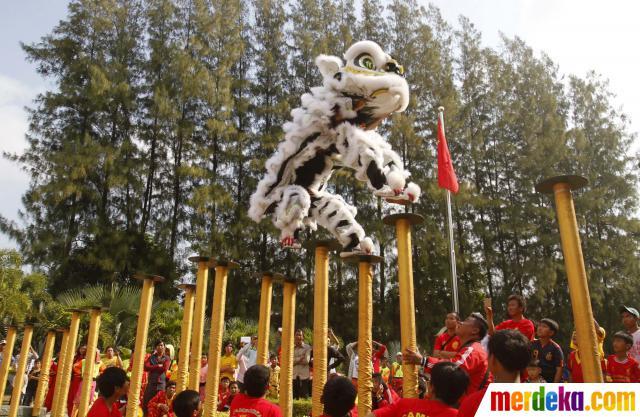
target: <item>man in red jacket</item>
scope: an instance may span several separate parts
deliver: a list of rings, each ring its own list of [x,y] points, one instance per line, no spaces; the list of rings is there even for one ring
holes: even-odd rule
[[[429,373],[435,364],[440,361],[450,361],[459,366],[468,373],[470,382],[466,392],[467,395],[486,387],[488,383],[492,382],[493,378],[488,369],[488,365],[487,354],[480,343],[487,333],[487,322],[481,314],[476,312],[469,315],[456,329],[456,333],[460,339],[461,346],[454,357],[450,359],[439,359],[431,357],[424,357],[417,352],[405,350],[403,357],[405,363],[422,365],[424,367],[425,373]]]
[[[485,311],[487,316],[488,328],[488,333],[491,337],[498,330],[512,329],[520,331],[529,340],[534,341],[535,329],[532,321],[524,317],[524,313],[526,309],[525,301],[523,297],[519,295],[513,294],[507,298],[507,312],[509,319],[502,322],[495,326],[494,326],[492,306],[485,306]]]

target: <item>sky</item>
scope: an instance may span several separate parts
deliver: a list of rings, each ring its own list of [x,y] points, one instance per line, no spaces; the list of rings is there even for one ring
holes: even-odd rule
[[[448,22],[455,25],[459,15],[467,16],[482,34],[484,45],[495,48],[500,46],[500,32],[510,37],[518,36],[536,51],[544,51],[559,67],[560,73],[583,76],[592,69],[609,79],[611,91],[616,95],[615,105],[631,117],[631,131],[640,132],[640,84],[637,79],[640,74],[640,49],[636,44],[640,36],[640,25],[636,23],[640,12],[640,2],[625,0],[596,1],[592,0],[432,0]],[[26,62],[19,42],[33,43],[48,33],[66,14],[67,0],[0,0],[0,152],[21,153],[26,147],[25,134],[29,125],[24,107],[31,105],[33,99],[38,93],[53,87],[50,83],[40,78],[33,64]],[[28,185],[28,177],[12,162],[0,157],[0,215],[17,222],[21,203],[21,197]],[[0,247],[16,247],[15,243],[0,233]],[[426,5],[427,1],[417,0]]]

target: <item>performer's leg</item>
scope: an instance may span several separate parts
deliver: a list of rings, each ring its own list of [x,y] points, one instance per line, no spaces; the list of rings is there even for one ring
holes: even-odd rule
[[[346,203],[342,197],[324,192],[320,192],[312,198],[312,202],[310,212],[311,217],[321,226],[328,230],[342,244],[345,251],[349,251],[358,246],[365,237],[364,229],[359,225],[355,218],[357,211],[354,207]]]
[[[276,227],[281,230],[281,243],[285,246],[295,246],[298,233],[304,228],[304,220],[308,215],[311,202],[309,194],[303,187],[292,185],[286,188],[283,193],[282,199],[275,209],[273,222]]]

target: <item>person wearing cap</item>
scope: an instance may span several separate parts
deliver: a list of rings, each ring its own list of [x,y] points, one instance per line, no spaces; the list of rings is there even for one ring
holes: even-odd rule
[[[552,338],[557,334],[559,327],[557,322],[549,318],[543,318],[538,325],[537,334],[538,338],[532,342],[532,357],[539,360],[542,371],[542,376],[548,383],[558,383],[561,381],[564,363],[564,356],[561,348]]]
[[[619,331],[613,335],[613,348],[614,354],[610,355],[607,362],[606,382],[621,383],[635,383],[640,382],[640,364],[628,353],[634,341],[632,336],[628,333],[623,331]]]
[[[640,317],[639,311],[635,308],[627,306],[622,306],[620,310],[621,315],[622,323],[627,333],[631,335],[633,339],[633,344],[629,352],[632,357],[637,361],[640,362],[640,329],[638,325],[638,320]]]
[[[425,373],[430,373],[435,364],[441,361],[450,361],[457,365],[468,373],[470,382],[466,391],[466,396],[484,388],[493,381],[493,377],[488,367],[488,358],[486,352],[480,343],[487,333],[488,325],[483,316],[479,313],[475,312],[470,314],[456,329],[456,333],[460,339],[461,346],[454,357],[450,359],[440,359],[432,357],[424,357],[417,352],[406,349],[403,355],[403,359],[404,363],[422,365],[424,368]]]

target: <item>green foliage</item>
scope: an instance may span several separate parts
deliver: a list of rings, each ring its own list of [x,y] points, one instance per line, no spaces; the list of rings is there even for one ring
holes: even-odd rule
[[[5,155],[30,173],[31,182],[24,196],[24,228],[0,218],[0,229],[15,238],[34,274],[24,274],[16,254],[3,253],[0,317],[21,320],[30,315],[53,325],[68,318],[61,305],[46,297],[62,295],[63,305],[110,300],[101,340],[106,343],[130,343],[135,325],[135,297],[112,293],[128,287],[131,272],[140,271],[164,275],[168,280],[157,288],[157,302],[152,326],[154,334],[174,342],[178,336],[180,314],[173,283],[194,267],[185,258],[192,253],[237,259],[242,266],[229,275],[227,317],[226,338],[234,339],[254,333],[259,304],[260,278],[254,272],[270,270],[298,278],[296,327],[311,328],[313,307],[313,262],[310,254],[279,250],[276,231],[268,221],[255,225],[245,214],[249,198],[263,172],[264,163],[282,138],[282,126],[304,93],[321,81],[312,59],[320,53],[340,55],[353,40],[369,38],[382,44],[405,68],[412,95],[409,109],[379,127],[423,189],[423,199],[410,209],[426,218],[412,235],[417,334],[421,345],[430,347],[451,302],[444,192],[436,184],[436,108],[444,105],[448,142],[461,187],[453,201],[454,229],[462,314],[478,309],[483,295],[494,298],[497,318],[504,314],[503,300],[512,292],[528,296],[530,317],[548,316],[569,324],[572,317],[552,199],[534,192],[533,186],[543,178],[562,173],[578,173],[589,178],[591,186],[574,194],[595,315],[608,330],[617,327],[616,305],[631,300],[639,285],[638,159],[629,150],[635,136],[629,132],[627,116],[615,108],[606,80],[594,74],[565,77],[547,55],[536,53],[520,39],[503,38],[499,48],[483,48],[480,33],[467,18],[447,23],[436,6],[422,7],[416,1],[342,0],[146,0],[142,1],[76,0],[70,2],[67,17],[36,43],[23,46],[26,56],[53,88],[37,96],[30,111],[29,146],[23,155]],[[329,187],[359,209],[358,217],[384,257],[374,276],[374,338],[383,341],[400,339],[394,231],[380,220],[393,209],[375,197],[346,170],[337,170]],[[355,340],[357,329],[356,269],[330,258],[330,324],[345,341]],[[277,314],[283,299],[276,285],[272,308]],[[570,332],[568,324],[559,336],[565,342]],[[321,230],[305,237],[323,237]]]

